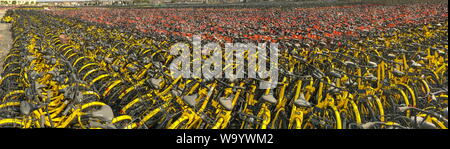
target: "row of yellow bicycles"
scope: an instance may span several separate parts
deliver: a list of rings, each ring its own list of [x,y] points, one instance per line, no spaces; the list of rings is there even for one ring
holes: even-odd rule
[[[147,37],[135,32],[127,32],[122,29],[78,20],[58,17],[38,11],[17,9],[8,11],[5,16],[12,25],[14,44],[6,57],[0,80],[0,128],[61,128],[84,129],[334,129],[448,129],[448,22],[438,22],[407,27],[354,40],[346,40],[345,46],[336,48],[287,46],[280,50],[278,63],[279,73],[277,87],[270,89],[260,89],[260,82],[268,80],[251,78],[237,79],[216,78],[211,79],[174,77],[168,67],[176,57],[169,52],[171,45],[178,41],[168,38],[164,39]],[[243,56],[246,61],[253,55],[244,52]],[[238,69],[237,65],[231,65],[226,69]],[[200,57],[199,61],[205,62],[209,57]]]

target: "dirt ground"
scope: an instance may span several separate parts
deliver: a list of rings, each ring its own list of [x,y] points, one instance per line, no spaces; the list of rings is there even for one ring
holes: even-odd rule
[[[12,40],[10,29],[11,24],[0,23],[0,73],[2,73],[3,69],[4,58],[5,58],[8,53],[10,48],[11,48]],[[6,11],[7,10],[0,10],[0,19],[2,18]]]

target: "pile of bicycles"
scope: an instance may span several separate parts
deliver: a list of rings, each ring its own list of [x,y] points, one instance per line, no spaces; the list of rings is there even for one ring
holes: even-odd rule
[[[12,25],[14,44],[6,57],[0,80],[0,127],[25,128],[122,129],[329,129],[448,129],[448,21],[435,20],[426,24],[410,24],[351,40],[342,40],[342,46],[331,48],[324,41],[316,46],[294,43],[290,46],[281,47],[278,60],[279,71],[277,87],[267,89],[260,89],[260,83],[267,80],[252,78],[235,79],[217,78],[210,79],[174,77],[169,67],[176,57],[170,53],[171,46],[179,39],[155,38],[143,33],[125,29],[120,26],[111,26],[75,18],[67,18],[37,10],[16,9],[9,10],[5,16]],[[242,57],[247,61],[253,56],[245,52]],[[237,65],[230,65],[226,69],[238,69]],[[205,62],[209,57],[192,60]]]
[[[290,43],[306,43],[312,46],[318,45],[318,42],[325,40],[329,43],[333,43],[337,45],[348,37],[360,38],[363,33],[367,35],[380,33],[390,29],[408,25],[421,24],[431,22],[448,20],[448,11],[446,3],[434,3],[432,4],[422,3],[413,4],[407,5],[393,5],[389,6],[379,5],[356,5],[329,7],[297,8],[288,7],[262,8],[243,8],[239,7],[235,8],[177,8],[137,9],[132,8],[122,9],[87,8],[69,9],[54,9],[45,12],[63,17],[69,17],[102,24],[106,26],[119,26],[125,29],[138,31],[155,38],[161,38],[168,37],[169,39],[191,37],[195,35],[201,35],[203,41],[244,42],[267,42]]]

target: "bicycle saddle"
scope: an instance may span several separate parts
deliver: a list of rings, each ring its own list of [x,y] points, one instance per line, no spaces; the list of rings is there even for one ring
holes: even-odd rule
[[[163,80],[161,79],[163,78],[151,78],[150,81],[151,84],[154,88],[159,89],[161,88],[161,85],[160,85]]]
[[[153,65],[155,68],[160,69],[162,68],[163,64],[164,63],[158,62],[154,62]]]
[[[275,97],[274,98],[273,94],[269,94],[267,95],[263,95],[261,98],[265,101],[270,103],[273,104],[277,103],[277,101]]]
[[[393,71],[393,74],[398,77],[404,76],[405,74],[405,73],[400,71],[396,69]]]
[[[408,51],[404,49],[400,49],[398,50],[397,51],[397,52],[402,53],[408,53]]]
[[[335,87],[335,83],[331,83],[331,85],[328,89],[327,91],[331,93],[339,93],[339,89]]]
[[[89,121],[89,126],[92,128],[96,128],[111,129],[118,129],[112,124],[103,124],[99,122],[93,121]]]
[[[349,61],[345,61],[344,63],[346,66],[353,67],[353,68],[357,67],[357,64],[353,62]]]
[[[341,74],[335,71],[330,71],[329,74],[334,77],[336,78],[340,78],[343,76]]]
[[[113,111],[111,107],[107,105],[103,105],[99,110],[95,111],[94,111],[91,113],[92,117],[98,118],[104,121],[111,122],[114,117],[114,115]]]
[[[112,65],[111,68],[114,70],[112,71],[118,72],[120,68],[118,68],[120,67],[116,65]]]
[[[228,96],[230,97],[223,97],[219,98],[219,102],[226,110],[231,111],[233,109],[232,100],[234,97],[232,96]]]
[[[32,80],[36,80],[36,79],[41,77],[42,75],[37,73],[37,72],[33,70],[34,71],[31,71],[30,75],[29,75]]]
[[[29,102],[25,101],[21,101],[20,104],[20,112],[25,115],[31,114],[30,113],[32,110],[33,108],[34,110],[33,105],[32,106]]]
[[[84,98],[84,94],[83,96],[82,92],[77,92],[79,93],[75,94],[75,101],[78,102],[82,102]]]
[[[432,47],[430,48],[431,52],[433,52],[439,49],[436,49],[438,48]]]
[[[300,93],[299,98],[294,101],[294,105],[300,107],[311,107],[312,105],[311,103],[306,100],[306,98],[305,98],[303,93]]]
[[[344,85],[349,86],[356,86],[357,84],[358,83],[352,80],[353,79],[348,79],[345,83],[344,81]]]
[[[420,60],[422,60],[426,62],[428,61],[428,58],[424,57],[420,57]]]
[[[134,66],[128,66],[127,69],[132,73],[136,73],[138,68],[137,68]]]
[[[423,66],[422,65],[418,63],[413,60],[411,60],[412,64],[410,65],[414,68],[418,68]]]
[[[377,79],[378,78],[371,73],[370,73],[364,78],[371,81],[376,81]]]
[[[322,46],[326,46],[328,45],[324,42],[319,42],[319,45]]]
[[[375,62],[369,61],[368,64],[370,68],[377,68],[378,64]]]
[[[182,98],[185,103],[192,107],[195,107],[197,103],[196,99],[198,96],[198,94],[192,94],[194,95],[183,96]]]
[[[422,51],[418,52],[419,56],[424,57],[425,57],[429,54],[425,53],[427,52]]]
[[[181,96],[182,92],[182,91],[178,89],[174,89],[172,90],[171,91],[172,95],[176,97],[177,97]]]
[[[388,59],[395,59],[396,55],[391,53],[386,56]]]
[[[419,129],[437,129],[436,125],[435,125],[432,123],[424,120],[424,118],[419,116],[411,116],[410,118],[411,122],[416,124]]]
[[[114,60],[114,58],[110,58],[106,57],[104,59],[107,64],[112,64]]]
[[[359,126],[363,129],[371,129],[377,124],[379,123],[373,122],[368,122],[366,123],[365,123]]]

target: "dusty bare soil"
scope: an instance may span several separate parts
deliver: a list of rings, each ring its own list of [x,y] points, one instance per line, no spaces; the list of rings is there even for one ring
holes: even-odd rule
[[[11,24],[1,23],[0,24],[0,74],[3,71],[4,59],[8,53],[10,48],[11,48],[12,43],[12,39],[10,29]],[[2,18],[6,11],[7,10],[0,10],[0,18]]]

